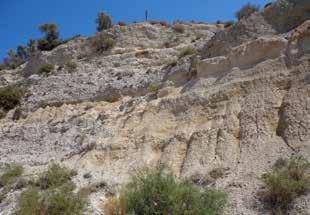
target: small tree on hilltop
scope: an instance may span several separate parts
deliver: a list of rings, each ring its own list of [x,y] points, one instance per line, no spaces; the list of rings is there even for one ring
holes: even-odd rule
[[[30,57],[34,55],[36,53],[37,49],[37,41],[32,39],[30,39],[27,44],[28,56]]]
[[[19,45],[17,48],[17,55],[21,60],[26,61],[28,58],[28,52],[27,47]]]
[[[53,23],[47,23],[39,26],[39,30],[44,34],[44,38],[39,40],[38,41],[38,49],[43,50],[51,50],[60,44],[59,38],[59,34],[57,25]]]
[[[56,24],[52,23],[45,23],[47,24],[43,24],[39,26],[39,30],[44,34],[45,34],[45,39],[49,41],[56,40],[58,40],[59,36],[58,28]]]
[[[236,12],[235,16],[240,20],[244,18],[248,18],[249,16],[255,12],[259,11],[260,7],[257,5],[255,5],[248,3],[247,4],[243,6],[240,10]]]
[[[112,21],[110,17],[111,16],[106,15],[104,12],[100,12],[98,15],[97,20],[96,18],[97,27],[97,31],[100,32],[100,31],[108,29],[112,27]]]

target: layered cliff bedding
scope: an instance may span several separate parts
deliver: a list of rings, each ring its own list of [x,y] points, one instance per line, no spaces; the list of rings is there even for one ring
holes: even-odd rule
[[[17,86],[23,89],[22,99],[16,107],[5,112],[0,122],[0,166],[13,165],[23,165],[24,171],[23,176],[28,179],[38,176],[53,162],[59,163],[78,172],[71,178],[77,190],[93,185],[98,186],[88,196],[88,214],[104,214],[102,206],[112,193],[117,195],[130,180],[133,173],[145,168],[154,168],[164,164],[179,178],[191,180],[198,187],[216,188],[228,194],[228,203],[224,210],[224,214],[267,214],[271,211],[265,207],[257,194],[263,187],[262,175],[270,171],[278,160],[300,156],[309,161],[310,151],[310,29],[308,1],[302,1],[306,12],[297,7],[302,19],[287,26],[271,23],[271,10],[279,10],[275,5],[261,13],[257,13],[229,28],[218,25],[183,23],[184,33],[176,32],[173,28],[159,24],[141,23],[124,26],[117,25],[90,38],[79,37],[48,52],[41,52],[28,62],[14,70],[6,70],[0,74],[0,87]],[[15,211],[21,190],[12,188],[0,202],[0,214],[11,214]],[[286,213],[306,215],[310,213],[310,194],[306,192],[294,200]],[[116,42],[115,47],[102,53],[95,52],[92,41],[104,33],[112,34]],[[49,74],[36,73],[45,64],[55,65]],[[74,61],[76,66],[73,73],[67,63]],[[288,19],[282,16],[281,22]],[[214,178],[211,173],[218,173]]]

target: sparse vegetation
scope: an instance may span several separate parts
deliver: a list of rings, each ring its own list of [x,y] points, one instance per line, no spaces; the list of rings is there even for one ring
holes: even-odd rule
[[[0,177],[0,187],[1,187],[5,186],[10,185],[16,182],[17,178],[21,176],[23,172],[23,167],[21,166],[9,166],[11,167],[7,167],[4,172]]]
[[[77,195],[72,192],[72,188],[65,186],[60,187],[60,188],[43,192],[37,188],[33,187],[29,188],[20,195],[19,202],[19,207],[16,214],[25,215],[57,215],[61,214],[68,215],[82,215],[84,211],[86,205],[85,200],[81,198]]]
[[[124,215],[128,214],[125,212],[127,211],[126,200],[124,196],[122,195],[118,197],[114,196],[113,196],[106,200],[106,202],[102,205],[103,211],[104,211],[106,215]]]
[[[131,214],[141,215],[146,214],[181,214],[179,215],[191,214],[216,215],[221,214],[223,208],[226,202],[226,194],[221,192],[207,189],[201,192],[188,181],[178,180],[170,173],[161,168],[154,170],[148,170],[135,176],[125,189],[124,194],[126,200],[127,212]]]
[[[69,61],[65,64],[66,69],[71,73],[75,72],[77,69],[77,63],[71,60]]]
[[[18,205],[17,214],[24,215],[57,215],[61,214],[68,215],[81,215],[85,212],[86,200],[78,194],[73,193],[74,187],[73,183],[71,182],[71,178],[74,172],[68,169],[57,164],[53,164],[49,166],[47,171],[43,173],[35,185],[30,187],[21,194]]]
[[[41,189],[46,189],[58,187],[70,181],[70,180],[76,173],[72,170],[70,170],[64,167],[62,167],[58,164],[53,163],[53,164],[50,165],[47,171],[42,174],[36,183]]]
[[[258,195],[265,204],[271,209],[274,214],[285,214],[288,208],[290,203],[297,197],[305,193],[310,187],[310,178],[308,174],[310,167],[310,163],[303,158],[299,157],[294,157],[289,159],[280,159],[275,163],[273,168],[271,172],[266,173],[262,176],[262,180],[265,185],[262,191],[258,192]]]
[[[108,29],[112,27],[112,22],[111,17],[104,13],[105,12],[100,12],[97,17],[96,21],[97,25],[97,31],[100,32],[100,31]]]
[[[180,58],[184,57],[188,55],[194,55],[198,54],[198,52],[195,48],[189,47],[184,49],[180,52],[179,57]]]
[[[14,86],[10,86],[6,87],[0,88],[0,109],[1,109],[6,112],[14,108],[20,104],[23,95],[23,91],[19,88]]]
[[[43,74],[48,74],[52,72],[54,70],[55,66],[52,64],[47,64],[49,63],[41,65],[38,71],[38,73]]]
[[[248,18],[249,16],[255,12],[259,11],[260,7],[258,5],[254,5],[249,3],[245,5],[238,11],[237,11],[235,15],[238,20],[240,20],[244,18]]]
[[[38,49],[42,51],[48,51],[53,49],[59,45],[61,43],[59,39],[59,33],[57,27],[57,25],[53,23],[47,23],[39,26],[39,30],[44,34],[44,38],[38,40]]]
[[[185,28],[183,24],[177,23],[173,25],[172,28],[175,32],[180,33],[184,33],[185,32]]]
[[[14,166],[10,166],[4,169],[4,171],[0,177],[0,203],[5,199],[7,198],[7,194],[13,190],[15,190],[23,188],[27,183],[21,176],[23,173],[23,168],[24,167],[20,166],[12,165]]]
[[[224,28],[228,28],[234,26],[235,25],[235,21],[231,20],[224,23]]]
[[[107,51],[111,49],[115,46],[115,40],[109,36],[104,34],[100,34],[94,38],[94,40],[93,44],[97,52],[102,52]]]
[[[150,84],[148,88],[149,92],[152,93],[157,94],[159,89],[159,87],[155,84]]]
[[[17,54],[14,50],[10,49],[7,54],[7,58],[6,56],[3,61],[3,68],[10,69],[15,69],[26,61],[25,60],[20,54],[22,54],[21,51],[22,46],[18,46],[18,50]]]

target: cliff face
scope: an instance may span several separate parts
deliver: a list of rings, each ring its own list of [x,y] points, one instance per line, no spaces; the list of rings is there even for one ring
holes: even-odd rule
[[[40,53],[25,65],[13,71],[6,71],[0,74],[0,85],[18,84],[27,87],[26,95],[20,107],[9,112],[0,122],[0,165],[15,163],[24,165],[27,175],[36,175],[52,161],[62,162],[78,171],[75,181],[78,187],[104,181],[110,189],[116,190],[127,182],[131,173],[146,166],[152,167],[164,162],[180,177],[185,177],[200,183],[213,169],[222,168],[226,174],[209,185],[226,190],[230,197],[226,214],[268,214],[255,196],[261,184],[258,178],[278,159],[300,154],[309,160],[310,152],[310,23],[302,18],[292,24],[295,29],[284,32],[271,24],[265,14],[255,14],[226,30],[220,25],[184,24],[185,33],[174,32],[171,28],[157,24],[142,23],[125,26],[115,26],[106,33],[116,39],[116,46],[110,51],[100,54],[95,52],[92,41],[99,35],[89,38],[77,38],[49,52]],[[306,195],[298,199],[290,214],[309,214],[310,196]],[[101,214],[99,204],[104,200],[106,190],[100,190],[90,196],[91,207],[94,214]],[[4,214],[11,214],[18,194],[13,192],[0,206]],[[55,71],[48,75],[40,75],[35,73],[44,62],[57,65]],[[70,73],[64,64],[72,60],[77,63],[77,71]],[[180,56],[181,52],[189,48],[200,50],[200,55],[192,54]],[[83,177],[87,173],[93,177]]]

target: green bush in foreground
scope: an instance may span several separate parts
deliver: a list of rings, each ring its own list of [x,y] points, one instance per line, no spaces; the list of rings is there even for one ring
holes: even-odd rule
[[[300,157],[294,157],[286,160],[280,158],[275,164],[271,172],[267,173],[262,176],[262,180],[265,185],[264,189],[258,193],[258,196],[265,202],[268,207],[270,207],[273,213],[286,213],[289,205],[295,198],[305,193],[310,187],[310,179],[308,174],[307,176],[307,171],[309,170],[310,166],[309,162],[304,159]]]
[[[86,203],[84,199],[77,195],[73,193],[70,187],[63,186],[57,189],[47,190],[49,191],[42,192],[37,188],[32,187],[23,192],[20,197],[19,202],[19,208],[16,214],[23,215],[60,215],[58,214],[67,215],[82,215],[84,211]]]
[[[17,178],[21,176],[23,172],[23,167],[21,166],[11,166],[7,168],[6,168],[4,172],[0,177],[0,187],[9,185],[15,182]]]
[[[0,88],[0,109],[3,109],[4,111],[8,111],[14,108],[18,105],[20,104],[22,97],[23,93],[22,90],[14,86],[10,86],[6,87]]]
[[[41,175],[36,184],[42,189],[45,189],[58,187],[69,182],[70,182],[71,178],[76,174],[75,171],[67,169],[68,168],[62,167],[58,164],[54,163],[49,166],[48,170]]]
[[[216,215],[221,214],[223,208],[226,202],[226,195],[222,192],[206,189],[200,192],[194,185],[187,181],[178,181],[171,173],[164,173],[164,170],[161,168],[154,171],[147,171],[139,174],[133,178],[126,188],[124,195],[126,202],[128,213],[137,215],[152,214],[174,214],[183,215],[187,214],[204,215]]]
[[[49,166],[47,171],[43,173],[36,184],[30,187],[25,191],[21,195],[19,199],[19,207],[16,214],[23,215],[60,215],[58,214],[67,215],[81,215],[84,213],[86,205],[86,200],[81,196],[73,192],[74,188],[74,184],[71,181],[71,177],[75,174],[74,171],[68,169],[57,164],[53,164]]]
[[[50,73],[54,70],[55,66],[52,64],[44,64],[42,65],[41,65],[38,71],[40,74],[46,74]]]

